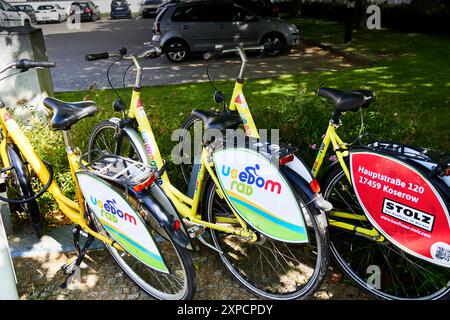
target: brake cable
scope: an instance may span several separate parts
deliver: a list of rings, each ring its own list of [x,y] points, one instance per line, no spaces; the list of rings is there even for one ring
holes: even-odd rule
[[[0,82],[10,77],[21,73],[23,71],[20,71],[7,75],[0,79]]]
[[[111,88],[116,96],[122,101],[123,101],[121,97],[113,86],[111,82],[111,80],[109,76],[109,73],[113,65],[114,65],[118,62],[124,59],[122,57],[112,62],[109,66],[106,73],[108,83]]]
[[[218,73],[221,69],[229,64],[237,61],[237,59],[232,59],[228,61],[225,61],[227,62],[221,64],[214,72],[213,78],[211,79],[209,71],[210,65],[211,65],[213,61],[212,61],[209,63],[208,63],[206,71],[209,83],[210,83],[213,88],[214,88],[215,92],[219,91],[215,85],[216,77]]]
[[[131,63],[130,64],[125,71],[124,76],[123,74],[122,82],[123,88],[126,88],[125,81],[126,76],[129,70],[134,64],[133,62]]]
[[[0,195],[0,200],[8,203],[21,204],[34,200],[42,196],[49,188],[54,178],[54,174],[52,165],[46,161],[42,160],[44,164],[47,168],[49,172],[49,179],[43,188],[36,194],[28,198],[19,200],[5,198],[1,196]],[[11,167],[10,168],[6,168],[0,171],[3,173],[10,170],[14,170],[16,168]]]

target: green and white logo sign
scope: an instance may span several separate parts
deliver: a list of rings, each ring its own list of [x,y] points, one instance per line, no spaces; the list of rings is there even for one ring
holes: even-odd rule
[[[86,173],[79,172],[77,175],[81,190],[90,208],[111,237],[130,254],[146,265],[158,271],[168,273],[170,272],[166,266],[153,238],[149,232],[140,215],[132,208],[121,194],[117,192],[105,182]]]
[[[292,243],[305,243],[309,241],[300,207],[289,185],[277,169],[263,156],[251,150],[242,148],[225,148],[214,153],[213,159],[221,186],[235,210],[241,215],[244,220],[257,230],[271,238]]]

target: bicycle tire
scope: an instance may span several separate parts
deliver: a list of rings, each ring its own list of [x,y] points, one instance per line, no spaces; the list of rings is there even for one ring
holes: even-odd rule
[[[156,278],[158,272],[148,267],[132,256],[123,252],[121,253],[111,246],[105,244],[105,246],[112,257],[128,277],[147,294],[158,300],[187,300],[192,299],[196,291],[196,276],[191,257],[186,248],[180,246],[177,242],[173,240],[166,228],[162,227],[146,207],[139,201],[133,198],[129,195],[126,195],[128,199],[134,199],[128,203],[144,216],[144,220],[153,237],[159,244],[160,252],[163,257],[166,264],[171,272],[175,277],[183,271],[184,279],[183,291],[179,294],[171,294],[163,293],[154,287],[157,285],[164,286],[164,281],[169,281],[167,275],[159,272],[162,276],[151,285],[146,282],[141,274],[137,274],[137,267],[141,273],[146,272],[147,279],[152,278]],[[97,231],[106,237],[112,239],[92,212],[88,210],[90,218],[93,222]],[[175,268],[168,257],[176,255],[181,265]],[[168,246],[172,247],[173,251],[169,256],[168,251]],[[164,249],[161,249],[161,242],[164,242]],[[175,282],[180,283],[177,279]],[[133,266],[129,266],[132,262]],[[173,286],[173,282],[169,284]]]
[[[182,131],[178,141],[180,146],[182,144],[187,134],[190,134],[192,138],[192,136],[189,130],[194,127],[195,122],[197,121],[201,121],[202,120],[195,115],[191,114],[185,121],[182,126]],[[185,182],[186,186],[189,184],[193,168],[192,163],[193,160],[191,156],[190,163],[185,163],[184,161],[179,165]],[[184,160],[184,156],[181,152],[177,154],[180,156]]]
[[[210,233],[213,245],[223,253],[219,254],[222,261],[235,279],[254,295],[267,299],[285,300],[300,299],[305,299],[311,296],[321,285],[324,279],[328,266],[330,254],[329,253],[329,238],[324,213],[318,213],[314,207],[308,204],[306,212],[309,219],[309,229],[314,229],[314,232],[310,232],[310,242],[313,238],[317,244],[316,248],[308,247],[309,244],[289,244],[271,239],[266,237],[265,241],[269,241],[276,248],[274,243],[282,243],[287,250],[283,252],[278,251],[288,266],[288,257],[286,252],[291,253],[294,258],[296,258],[292,252],[294,248],[305,253],[312,253],[316,252],[317,257],[311,277],[301,289],[288,293],[283,293],[277,294],[264,289],[252,282],[248,277],[256,277],[260,272],[255,272],[247,273],[241,269],[236,264],[242,265],[243,257],[250,257],[250,250],[244,251],[234,262],[232,254],[227,254],[224,245],[220,244],[218,235],[228,237],[228,240],[235,236],[222,233],[210,228]],[[229,209],[228,205],[216,194],[216,185],[210,180],[205,195],[205,212],[210,223],[215,222],[214,218],[213,207],[218,208],[221,201]],[[294,192],[299,200],[304,204],[306,203],[305,198],[300,189],[294,188]],[[255,268],[259,260],[251,259],[248,264]],[[268,266],[272,266],[270,262],[277,261],[281,265],[280,260],[276,259],[266,261]],[[267,281],[267,274],[260,273],[262,281]],[[265,264],[262,261],[262,252],[260,257],[262,273]],[[289,279],[291,282],[302,278],[299,274],[295,280]],[[307,264],[300,266],[304,269],[308,269]],[[259,244],[252,244],[248,247],[255,246],[259,246]],[[239,250],[244,250],[244,246],[240,246]],[[216,195],[219,203],[215,202]],[[281,283],[283,278],[278,278]],[[291,271],[296,272],[294,267]],[[280,276],[275,274],[275,278]]]
[[[416,299],[420,300],[441,299],[450,299],[450,269],[437,266],[410,255],[393,245],[387,240],[381,244],[367,238],[358,236],[351,232],[336,228],[331,225],[329,226],[331,251],[335,260],[346,276],[351,279],[362,289],[376,298],[393,300],[400,299]],[[324,198],[332,203],[335,210],[344,211],[352,208],[360,213],[363,212],[345,175],[341,166],[336,163],[325,174],[321,182]],[[413,285],[418,282],[425,286],[434,281],[434,277],[438,277],[441,284],[436,292],[420,295],[416,288],[411,288],[407,291],[405,287],[402,294],[398,291],[401,285]],[[370,266],[378,266],[380,270],[380,276],[384,279],[382,288],[378,289],[367,282],[371,274],[366,272]],[[418,270],[427,270],[428,274],[420,279],[418,274],[409,269],[409,277],[407,269],[410,266]],[[368,221],[362,222],[360,226],[372,228]],[[393,267],[390,262],[398,257],[398,261]],[[395,283],[396,279],[401,280],[405,284]],[[391,282],[392,287],[384,287]],[[346,247],[351,251],[345,252]],[[385,261],[379,259],[383,256]],[[362,265],[365,260],[366,265]],[[403,270],[403,274],[398,273]],[[431,273],[433,277],[429,278]],[[409,293],[414,291],[415,294]],[[395,288],[396,284],[399,288]]]
[[[108,152],[111,154],[115,154],[138,161],[146,163],[147,155],[142,153],[139,148],[136,147],[136,143],[133,138],[128,135],[127,131],[121,129],[121,136],[117,137],[116,135],[118,124],[109,120],[105,120],[97,124],[94,128],[89,138],[88,145],[88,161],[92,161],[90,152],[95,149]],[[116,148],[120,141],[121,148]]]
[[[33,197],[35,193],[32,187],[27,167],[25,165],[20,153],[15,146],[8,145],[7,151],[10,164],[12,168],[11,173],[12,182],[14,189],[18,191],[17,196],[19,200],[26,199]],[[43,236],[44,223],[36,198],[19,205],[25,210],[37,237],[40,238]]]

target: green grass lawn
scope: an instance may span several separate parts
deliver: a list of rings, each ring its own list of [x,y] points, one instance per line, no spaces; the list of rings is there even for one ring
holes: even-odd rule
[[[374,60],[374,65],[344,71],[303,73],[275,78],[247,81],[245,93],[259,128],[280,128],[281,140],[300,146],[299,156],[311,165],[314,153],[309,146],[320,142],[332,111],[332,105],[315,96],[315,90],[322,85],[341,89],[364,88],[374,90],[378,99],[364,113],[365,130],[383,139],[390,139],[419,146],[449,151],[450,89],[450,39],[444,37],[396,32],[391,30],[363,31],[355,33],[353,44],[345,46],[341,44],[343,37],[343,25],[333,22],[300,19],[295,21],[303,36],[336,46],[352,53],[361,54]],[[167,159],[174,144],[170,140],[171,132],[180,126],[194,108],[208,109],[216,106],[212,100],[212,89],[208,83],[186,84],[148,87],[142,89],[143,104],[152,121],[153,129],[159,141],[162,153]],[[57,97],[64,100],[92,99],[98,103],[100,111],[95,117],[83,121],[74,128],[76,140],[84,151],[91,130],[96,122],[113,116],[112,103],[116,97],[110,89],[87,92],[58,93]],[[352,141],[359,133],[360,113],[352,113],[341,117],[344,125],[339,131],[347,141]],[[59,165],[65,165],[63,145],[49,148],[47,143],[38,149]],[[233,81],[218,82],[218,86],[229,97],[232,91]],[[120,89],[120,94],[129,102],[130,90]]]

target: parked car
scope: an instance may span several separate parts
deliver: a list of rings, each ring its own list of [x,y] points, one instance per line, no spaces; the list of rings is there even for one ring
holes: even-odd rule
[[[278,17],[279,10],[277,5],[276,5],[269,0],[232,0],[236,3],[247,9],[248,9],[263,17]]]
[[[35,10],[36,21],[37,23],[50,22],[61,22],[66,20],[67,19],[67,15],[65,9],[61,7],[57,4],[48,4],[46,5],[42,5],[38,6],[37,10]]]
[[[148,18],[152,16],[156,16],[156,13],[159,6],[163,3],[162,0],[143,0],[139,11],[140,15],[142,15],[143,18]]]
[[[166,54],[168,59],[172,62],[179,62],[185,60],[188,55],[193,52],[201,52],[214,50],[218,44],[225,49],[238,45],[247,46],[252,46],[269,43],[278,48],[274,50],[274,53],[299,45],[299,32],[296,26],[277,18],[262,17],[247,9],[230,1],[216,0],[183,2],[169,5],[157,16],[153,28],[153,42],[166,47],[176,47],[178,51]]]
[[[162,10],[166,8],[167,5],[183,2],[187,1],[185,0],[165,0],[158,8],[156,12],[156,15],[160,15],[159,14]]]
[[[30,17],[31,21],[32,22],[36,22],[36,18],[34,8],[30,5],[14,5],[14,6],[18,12],[22,12],[26,14]]]
[[[101,14],[97,4],[96,6],[92,1],[75,1],[77,2],[72,2],[70,9],[70,14],[71,16],[75,14],[80,16],[80,21],[89,21],[93,22],[97,20],[101,19]]]
[[[31,19],[26,13],[17,11],[15,7],[3,0],[0,0],[0,27],[4,27],[27,26],[31,26]]]
[[[113,0],[111,3],[111,10],[110,15],[112,19],[119,18],[126,18],[130,19],[132,16],[131,9],[127,1],[123,0]]]

